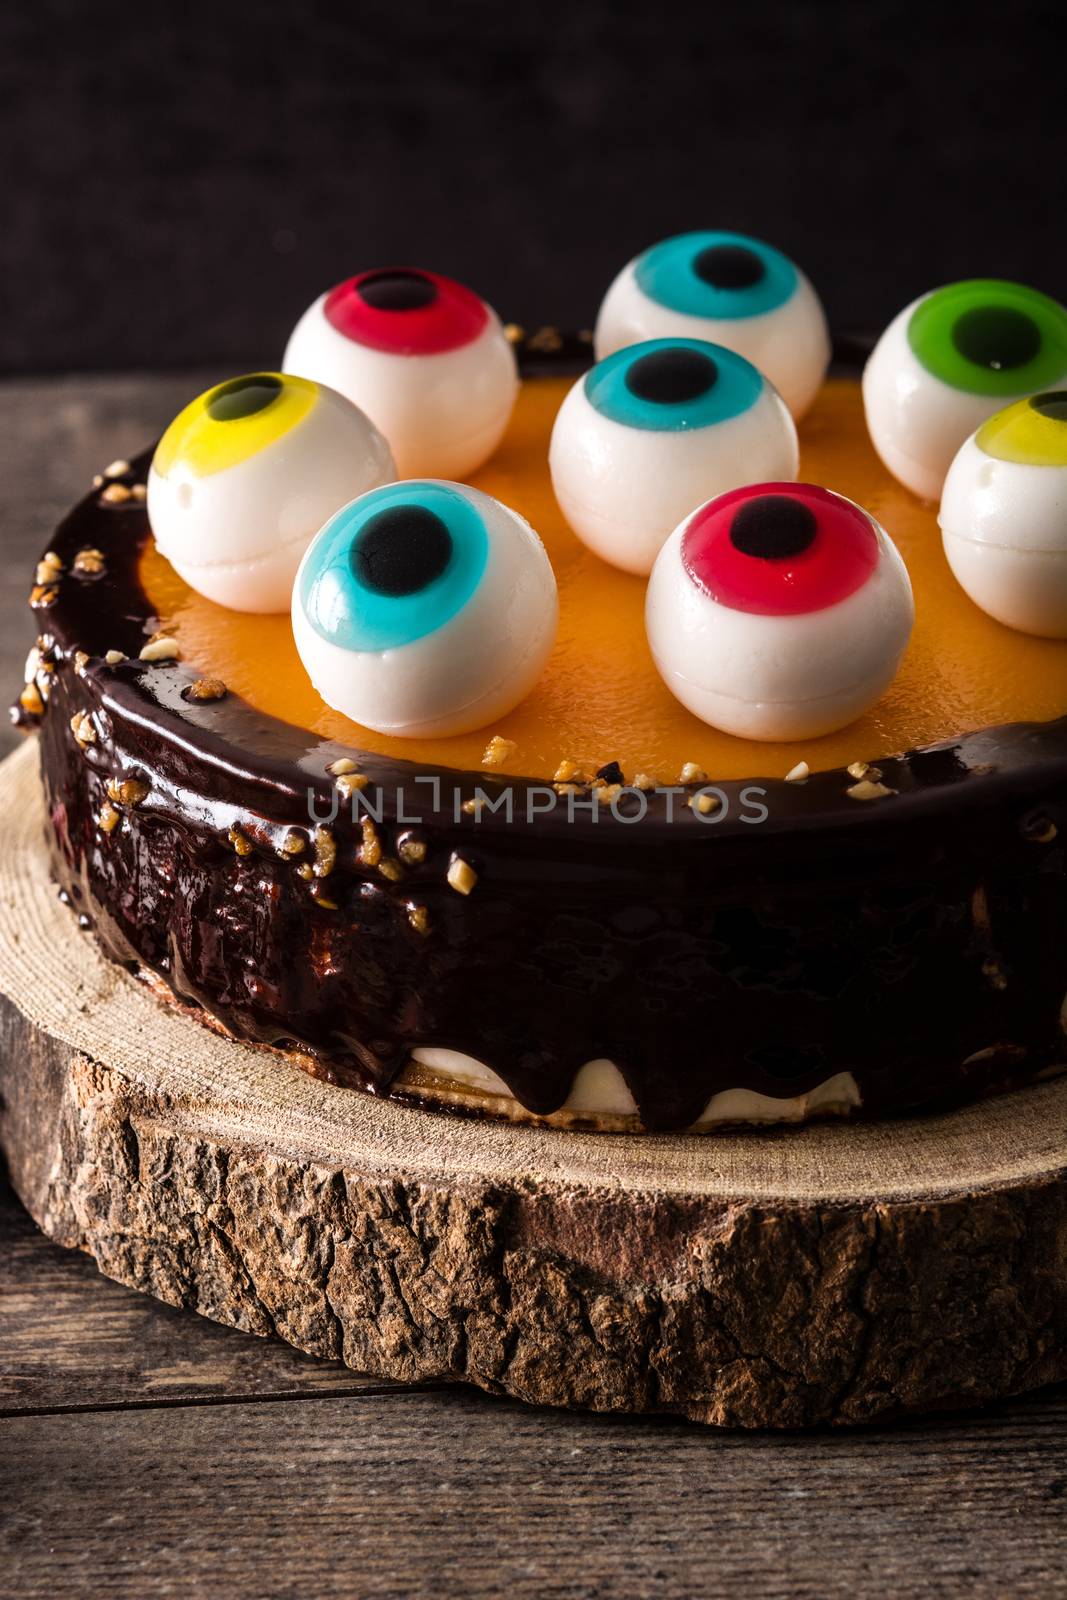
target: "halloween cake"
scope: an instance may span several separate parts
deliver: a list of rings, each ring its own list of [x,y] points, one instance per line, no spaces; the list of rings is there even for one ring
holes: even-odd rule
[[[859,377],[864,351],[830,344],[816,292],[788,257],[737,234],[698,233],[658,244],[623,270],[607,294],[593,337],[506,328],[473,292],[421,269],[366,271],[320,297],[298,322],[280,368],[229,379],[189,404],[153,451],[111,464],[56,531],[30,597],[39,630],[16,715],[39,732],[53,866],[61,889],[107,952],[199,1017],[339,1085],[446,1109],[606,1129],[678,1130],[911,1112],[1004,1090],[1058,1070],[1065,1058],[1067,957],[1067,312],[1036,291],[983,279],[925,295],[891,324]]]

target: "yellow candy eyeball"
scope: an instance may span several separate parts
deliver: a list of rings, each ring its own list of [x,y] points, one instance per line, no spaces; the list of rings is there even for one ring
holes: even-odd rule
[[[997,620],[1017,630],[1044,637],[1067,638],[1067,390],[1053,390],[1019,401],[989,419],[964,443],[952,463],[945,482],[939,516],[945,555],[958,581],[975,604]]]
[[[387,443],[367,417],[346,399],[323,385],[280,373],[261,372],[231,379],[201,394],[171,423],[157,447],[148,478],[146,507],[157,546],[183,579],[200,594],[230,609],[259,613],[288,611],[294,578],[307,546],[333,512],[356,496],[396,478],[396,468]]]

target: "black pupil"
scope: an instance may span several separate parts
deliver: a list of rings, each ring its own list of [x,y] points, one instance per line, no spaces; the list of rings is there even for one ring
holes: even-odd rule
[[[697,276],[714,289],[737,290],[753,287],[764,277],[766,268],[760,257],[753,251],[745,247],[736,245],[720,245],[709,247],[697,255],[693,264]]]
[[[437,514],[420,505],[399,505],[385,509],[369,519],[357,535],[351,553],[352,568],[357,581],[369,591],[392,598],[415,594],[424,589],[446,570],[452,555],[452,538],[445,523]]]
[[[627,388],[638,398],[658,404],[675,404],[695,399],[707,393],[718,379],[718,368],[711,358],[698,351],[682,347],[655,351],[636,359],[627,370],[625,380]]]
[[[367,304],[378,310],[397,312],[416,310],[432,304],[437,294],[434,284],[420,273],[408,270],[385,270],[368,275],[358,284],[358,292]]]
[[[745,502],[735,515],[730,530],[732,544],[744,554],[764,560],[783,560],[800,554],[810,546],[816,537],[817,525],[815,514],[806,504],[787,496],[767,495]]]
[[[1041,333],[1036,323],[1026,314],[1010,307],[992,305],[968,310],[958,318],[952,330],[952,339],[959,353],[974,365],[997,371],[1016,368],[1029,363],[1041,349]]]
[[[207,403],[206,409],[213,421],[226,422],[254,415],[268,407],[281,393],[283,386],[281,379],[269,374],[258,374],[231,380],[219,386]]]
[[[1036,395],[1030,398],[1029,403],[1032,409],[1054,421],[1067,424],[1067,390],[1059,390]]]

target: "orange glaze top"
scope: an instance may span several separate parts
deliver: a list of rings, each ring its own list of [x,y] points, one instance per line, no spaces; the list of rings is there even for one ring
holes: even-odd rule
[[[684,763],[694,762],[715,779],[783,776],[801,759],[817,770],[895,753],[998,723],[1050,719],[1067,712],[1067,642],[1031,638],[988,619],[957,585],[944,558],[934,508],[921,503],[889,477],[873,452],[865,427],[859,384],[851,379],[830,379],[800,429],[802,479],[837,489],[871,511],[902,550],[915,590],[917,620],[911,643],[891,690],[863,718],[836,734],[800,743],[758,743],[721,733],[703,724],[672,697],[654,669],[643,627],[645,580],[606,566],[571,533],[555,503],[546,460],[551,426],[572,379],[544,378],[525,381],[508,434],[495,456],[470,482],[524,514],[544,540],[558,579],[561,608],[560,633],[548,666],[535,691],[508,716],[479,731],[449,738],[406,740],[371,732],[328,708],[312,688],[295,649],[288,615],[263,617],[228,611],[192,592],[150,543],[143,558],[142,581],[164,631],[177,637],[186,664],[221,679],[254,707],[332,741],[433,766],[477,769],[490,736],[499,735],[517,745],[503,766],[512,775],[549,780],[565,757],[587,772],[616,759],[628,778],[641,771],[663,783],[673,782]]]

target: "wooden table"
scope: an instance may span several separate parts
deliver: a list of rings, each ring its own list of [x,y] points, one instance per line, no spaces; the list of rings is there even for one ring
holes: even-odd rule
[[[539,1412],[458,1389],[411,1389],[370,1379],[162,1306],[100,1278],[91,1262],[44,1242],[6,1189],[0,1199],[0,1596],[159,1595],[419,1597],[696,1597],[974,1596],[1010,1600],[1067,1594],[1067,1387],[968,1416],[944,1417],[887,1430],[781,1436],[728,1434],[653,1420]],[[62,510],[103,464],[140,446],[212,373],[11,382],[0,389],[0,684],[13,695],[33,629],[25,603],[32,563]]]

